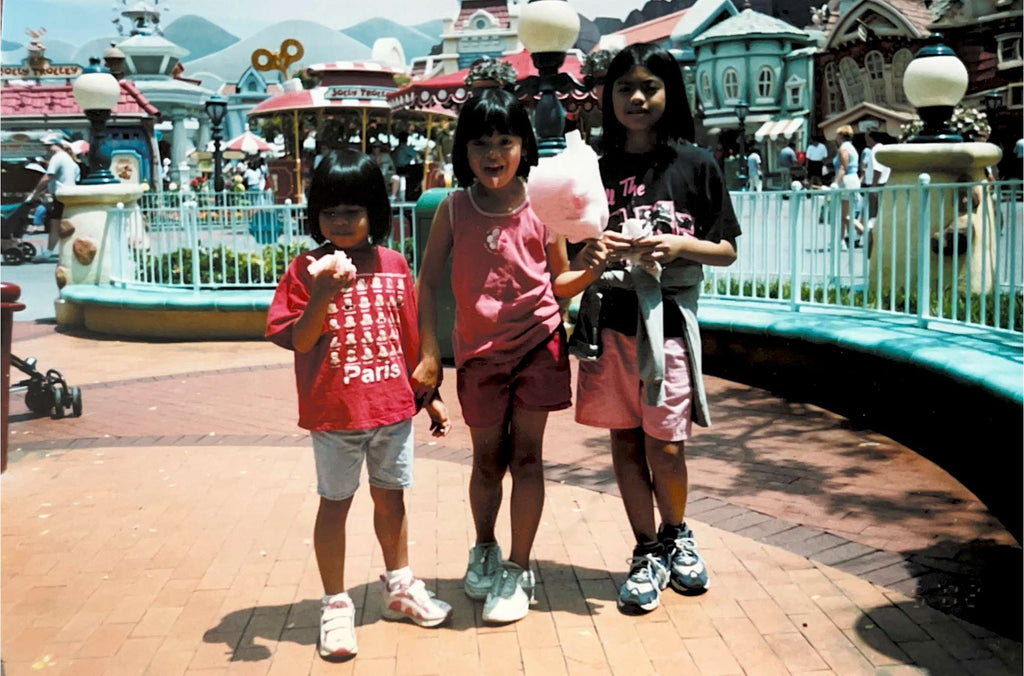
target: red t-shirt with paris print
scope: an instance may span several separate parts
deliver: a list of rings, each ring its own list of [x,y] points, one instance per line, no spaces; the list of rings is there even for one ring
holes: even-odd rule
[[[409,377],[418,360],[419,340],[414,284],[408,264],[402,254],[379,245],[347,252],[357,270],[356,283],[338,294],[329,307],[320,338],[312,350],[306,353],[295,352],[294,361],[299,410],[298,426],[312,431],[357,430],[389,425],[413,417],[416,409]],[[279,283],[268,313],[266,339],[293,351],[292,327],[302,315],[310,298],[309,256],[316,258],[335,252],[329,243],[294,260]]]

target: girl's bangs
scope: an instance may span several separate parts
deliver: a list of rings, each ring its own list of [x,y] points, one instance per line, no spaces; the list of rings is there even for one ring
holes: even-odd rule
[[[502,106],[483,104],[474,107],[465,121],[468,133],[467,138],[477,138],[494,134],[522,136],[522,132],[514,127],[508,109]],[[464,124],[461,119],[459,124]]]

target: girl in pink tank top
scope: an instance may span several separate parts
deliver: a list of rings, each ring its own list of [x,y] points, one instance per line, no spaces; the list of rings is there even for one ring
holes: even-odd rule
[[[534,576],[530,568],[530,554],[543,507],[542,441],[548,413],[571,406],[570,380],[565,335],[555,295],[569,297],[582,290],[591,278],[570,270],[564,240],[551,237],[526,200],[524,179],[537,161],[537,145],[526,110],[511,93],[494,87],[464,103],[456,127],[453,152],[454,173],[461,188],[450,195],[437,209],[423,258],[418,285],[421,359],[412,376],[414,392],[425,399],[440,384],[442,373],[437,333],[437,292],[447,260],[452,257],[451,280],[457,307],[453,339],[458,394],[464,418],[471,431],[474,459],[470,485],[470,497],[477,539],[471,550],[463,587],[469,597],[484,600],[483,619],[489,622],[512,622],[525,616],[533,599]],[[510,469],[513,481],[511,504],[511,548],[505,561],[494,534],[505,471]]]

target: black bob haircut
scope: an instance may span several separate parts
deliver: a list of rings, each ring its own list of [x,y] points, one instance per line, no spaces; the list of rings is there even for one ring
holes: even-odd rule
[[[375,161],[363,153],[352,149],[332,150],[325,154],[313,172],[308,198],[307,217],[307,232],[319,245],[327,241],[320,230],[319,221],[320,212],[342,204],[360,206],[367,208],[369,224],[369,239],[372,244],[383,244],[391,233],[392,213],[387,191],[382,173]]]
[[[608,66],[602,98],[602,118],[603,134],[601,140],[601,148],[607,154],[625,151],[626,129],[615,116],[613,97],[616,80],[627,74],[636,66],[642,66],[665,82],[665,112],[655,126],[658,144],[671,144],[681,140],[693,143],[695,138],[694,122],[686,95],[680,67],[671,54],[663,48],[652,43],[636,43],[625,48],[616,55]]]
[[[497,133],[517,136],[522,139],[522,152],[520,164],[516,172],[517,176],[527,177],[531,167],[536,166],[539,158],[537,143],[527,110],[513,94],[500,88],[489,88],[470,98],[463,106],[458,117],[453,144],[453,173],[460,187],[467,188],[474,184],[475,178],[468,160],[467,150],[471,141]]]

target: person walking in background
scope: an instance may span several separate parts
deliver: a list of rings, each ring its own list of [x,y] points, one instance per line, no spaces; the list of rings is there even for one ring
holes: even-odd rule
[[[848,190],[842,197],[841,208],[840,247],[845,251],[848,244],[859,247],[863,245],[859,236],[864,232],[863,224],[854,218],[853,202],[859,197],[859,193],[853,192],[861,187],[859,172],[859,157],[856,149],[852,142],[854,133],[851,125],[843,125],[837,129],[837,141],[839,147],[833,161],[836,177],[832,187]],[[855,241],[849,233],[852,225],[858,237]]]
[[[419,355],[416,301],[411,273],[403,254],[384,247],[391,229],[391,209],[382,175],[374,161],[359,151],[343,150],[326,152],[312,176],[308,206],[307,231],[320,247],[293,260],[277,288],[268,313],[266,339],[294,352],[300,427],[311,431],[320,502],[314,530],[314,547],[325,594],[322,600],[318,652],[326,660],[348,659],[356,654],[355,605],[345,586],[346,523],[365,457],[374,509],[374,527],[384,559],[382,617],[391,620],[409,620],[422,627],[434,627],[448,620],[452,606],[435,598],[410,569],[404,490],[411,487],[414,443],[412,421],[420,403],[426,403],[435,436],[445,435],[450,427],[447,411],[434,390],[416,401],[408,377]]]
[[[761,192],[763,187],[763,180],[761,170],[762,160],[756,148],[752,148],[746,159],[748,171],[748,190],[752,191]]]
[[[788,188],[792,180],[794,167],[798,164],[795,142],[790,141],[786,146],[782,148],[779,155],[778,162],[781,172],[782,184]]]
[[[449,257],[456,312],[453,344],[459,401],[472,438],[473,460],[469,496],[476,533],[463,582],[464,591],[471,599],[484,599],[482,620],[494,623],[516,621],[526,616],[534,599],[535,578],[529,562],[544,503],[543,438],[549,412],[571,406],[570,374],[565,331],[555,292],[566,298],[582,290],[582,285],[560,287],[557,276],[569,268],[564,240],[550,236],[526,199],[525,178],[538,159],[537,144],[526,109],[513,94],[498,88],[487,88],[464,103],[457,121],[453,150],[454,173],[460,189],[450,194],[436,210],[421,266],[419,286],[422,357],[413,375],[414,389],[423,396],[435,390],[441,380],[441,351],[437,334],[438,289]],[[506,561],[495,535],[495,524],[502,501],[502,480],[509,469],[512,476],[510,554]]]
[[[705,591],[711,582],[692,529],[684,520],[689,486],[684,447],[694,421],[705,426],[710,423],[701,370],[701,343],[696,314],[705,265],[727,266],[736,260],[735,240],[741,233],[723,176],[710,153],[694,145],[694,127],[679,67],[672,56],[658,45],[640,43],[624,48],[609,64],[602,109],[604,135],[600,169],[612,212],[604,237],[588,242],[572,266],[600,277],[585,290],[570,346],[579,359],[576,422],[609,430],[615,477],[635,540],[628,576],[619,592],[617,604],[622,613],[645,613],[657,607],[668,584],[681,594]],[[635,240],[621,231],[638,226],[648,233]]]
[[[71,146],[65,135],[58,133],[53,133],[44,137],[43,141],[49,148],[50,156],[46,170],[29,197],[29,201],[36,199],[45,192],[49,194],[50,200],[46,215],[46,224],[48,236],[46,247],[40,251],[35,260],[41,262],[55,261],[58,257],[57,249],[60,238],[60,231],[65,205],[57,199],[57,193],[63,188],[77,184],[81,176],[80,167],[71,154]]]
[[[823,138],[819,136],[814,136],[806,151],[808,180],[811,186],[819,186],[823,184],[824,168],[824,163],[828,156],[828,150]]]

